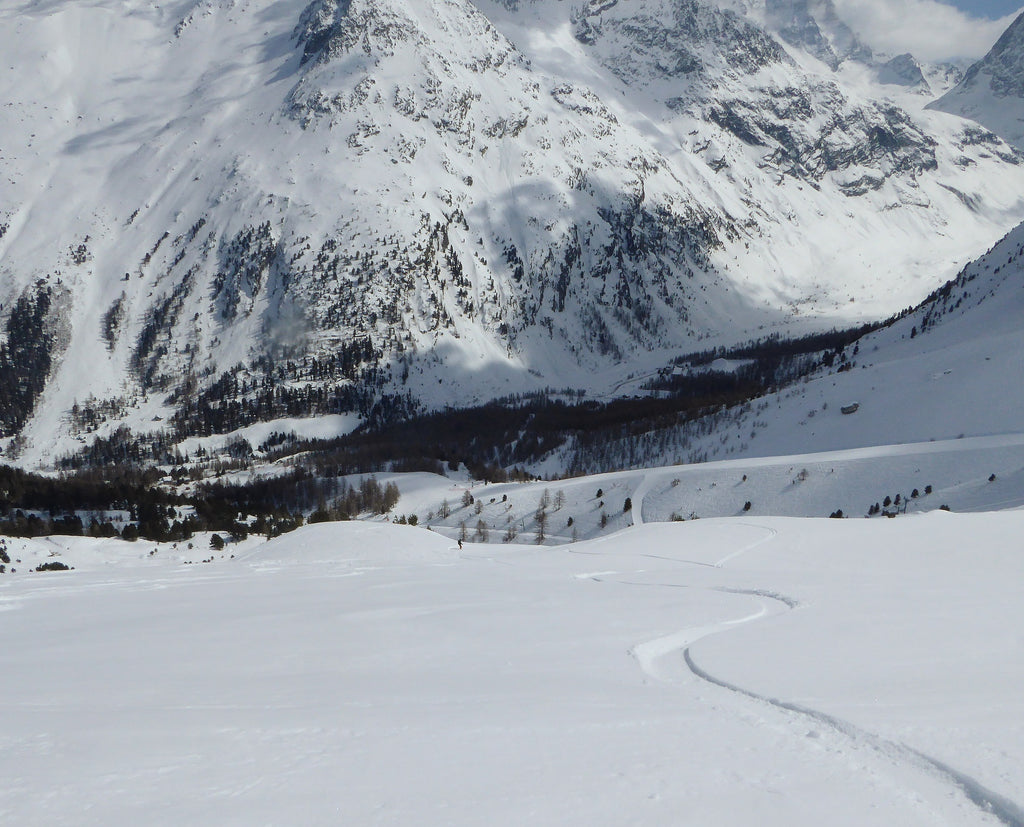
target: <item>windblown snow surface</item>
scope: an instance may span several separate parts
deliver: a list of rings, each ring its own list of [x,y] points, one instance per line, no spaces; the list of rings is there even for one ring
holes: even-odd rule
[[[633,479],[635,526],[557,547],[454,542],[434,531],[382,523],[322,523],[268,542],[250,540],[223,549],[77,539],[6,540],[15,571],[0,578],[2,704],[0,708],[0,824],[536,824],[851,825],[1024,824],[1024,553],[1024,511],[953,515],[938,511],[886,520],[819,520],[755,516],[643,525],[645,477]],[[68,572],[31,571],[49,559],[75,566]],[[558,513],[582,509],[584,501],[569,490]],[[428,481],[419,476],[403,497],[427,496]]]

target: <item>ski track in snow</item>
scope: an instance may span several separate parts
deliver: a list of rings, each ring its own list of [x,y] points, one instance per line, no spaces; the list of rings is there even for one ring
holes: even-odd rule
[[[346,625],[337,628],[361,629],[364,616],[368,618],[365,628],[378,630],[386,644],[392,635],[411,628],[405,624],[411,612],[431,613],[433,605],[443,605],[444,619],[436,629],[424,627],[424,634],[438,629],[451,630],[463,626],[457,617],[448,617],[451,604],[458,604],[472,586],[474,606],[479,601],[478,617],[490,611],[486,595],[481,596],[480,583],[516,583],[521,595],[533,595],[542,574],[545,580],[554,577],[555,589],[548,604],[557,618],[566,604],[561,601],[581,588],[577,584],[588,580],[607,584],[604,588],[585,586],[590,591],[579,610],[584,613],[583,633],[575,627],[567,631],[563,640],[574,645],[591,625],[586,612],[591,611],[595,619],[608,617],[608,606],[626,609],[650,604],[651,613],[630,619],[628,626],[616,624],[609,635],[601,628],[595,640],[601,642],[584,660],[568,662],[566,704],[576,705],[579,680],[577,665],[600,665],[616,680],[616,691],[638,707],[662,710],[674,716],[682,707],[685,713],[679,726],[705,719],[700,735],[706,743],[719,742],[729,748],[721,756],[707,759],[723,785],[728,784],[729,771],[739,772],[729,761],[741,750],[753,753],[758,767],[767,766],[772,774],[785,772],[785,767],[811,767],[820,762],[824,783],[842,783],[842,794],[863,797],[867,808],[887,804],[901,812],[909,810],[916,816],[914,823],[1001,823],[1009,827],[1024,827],[1024,811],[1019,803],[987,787],[981,781],[993,784],[1015,797],[1010,771],[1003,772],[1004,763],[975,764],[975,759],[985,754],[971,751],[974,758],[958,757],[955,746],[933,746],[929,735],[904,735],[899,723],[880,723],[872,712],[870,718],[861,718],[858,712],[790,690],[778,690],[761,683],[761,678],[738,678],[726,667],[716,668],[715,661],[703,661],[705,653],[718,652],[722,643],[741,642],[735,638],[710,638],[745,626],[746,624],[774,617],[778,626],[805,627],[812,620],[812,612],[803,610],[817,592],[803,590],[808,581],[802,574],[795,579],[768,579],[794,572],[794,552],[811,553],[826,548],[817,529],[833,532],[842,522],[815,520],[812,531],[798,522],[733,518],[726,522],[689,523],[678,528],[649,526],[645,529],[631,529],[587,542],[582,548],[564,546],[559,549],[519,545],[510,547],[469,546],[460,552],[450,540],[433,537],[427,531],[413,534],[411,528],[340,525],[328,528],[305,527],[302,534],[276,541],[276,545],[264,548],[263,544],[238,554],[230,565],[188,566],[157,555],[155,560],[168,568],[147,570],[135,562],[141,555],[132,555],[133,565],[139,565],[125,578],[116,569],[88,568],[85,565],[77,573],[26,582],[22,591],[13,591],[19,581],[11,580],[0,590],[0,617],[6,610],[43,607],[28,604],[45,597],[57,606],[68,595],[86,598],[82,605],[98,605],[104,593],[109,592],[114,610],[121,601],[116,592],[138,594],[123,603],[133,617],[148,617],[148,590],[170,589],[159,603],[161,617],[176,604],[175,590],[223,580],[235,586],[204,594],[237,594],[239,600],[277,592],[268,577],[276,572],[288,568],[288,559],[294,557],[287,588],[295,594],[319,597],[309,603],[314,611],[324,611],[331,617],[335,611],[336,596],[330,590],[310,592],[302,581],[328,577],[352,577],[376,571],[386,574],[381,579],[366,584],[365,593],[381,594],[381,599],[368,600],[361,606],[354,603],[337,617]],[[237,738],[241,739],[250,726],[251,738],[261,737],[270,745],[274,733],[265,736],[266,718],[287,710],[287,721],[280,722],[280,726],[306,722],[312,727],[321,713],[321,702],[312,677],[307,685],[299,684],[304,694],[293,704],[290,696],[251,694],[236,699],[189,692],[152,695],[144,683],[127,681],[119,697],[130,700],[133,715],[147,715],[145,704],[150,704],[158,720],[169,713],[189,712],[191,719],[211,728],[208,736],[212,745],[228,737],[216,717],[227,712],[245,712],[229,723],[239,725]],[[20,688],[12,700],[30,722],[24,725],[11,715],[9,727],[3,734],[13,746],[8,763],[16,770],[20,754],[40,761],[50,758],[44,738],[54,738],[44,715],[60,712],[63,695],[44,693],[41,697]],[[374,724],[390,734],[374,755],[389,755],[390,748],[405,750],[420,743],[432,759],[438,755],[433,739],[440,724],[429,722],[423,730],[403,725],[406,696],[404,687],[395,691],[399,693],[381,705]],[[419,600],[419,570],[452,565],[455,560],[472,561],[476,568],[517,567],[526,576],[506,578],[496,570],[497,577],[454,578],[453,586],[442,573],[436,580],[429,578],[431,592],[436,585],[444,591],[434,593],[444,604],[431,604],[428,599]],[[790,812],[811,813],[800,820],[776,816],[772,823],[830,823],[819,815],[828,806],[828,786],[813,787],[805,777],[793,776],[797,785],[788,784],[781,792],[789,798]],[[625,743],[637,744],[635,756],[617,749],[610,752],[617,767],[619,761],[639,763],[637,756],[666,766],[679,767],[675,753],[679,743],[669,734],[664,743],[658,742],[658,751],[641,751],[640,745],[649,742],[652,725],[660,718],[632,720],[617,725],[641,727]],[[502,723],[476,717],[490,714],[487,709],[468,704],[473,717],[454,729],[463,733],[466,740],[441,758],[454,761],[463,754],[459,750],[480,740],[477,734],[482,723],[488,732],[510,730],[506,721],[508,695],[504,688],[494,698],[494,715],[501,716]],[[389,655],[379,654],[376,645],[339,650],[339,656],[372,657],[380,665],[363,673],[368,694],[350,693],[341,701],[360,711],[373,708],[372,699],[374,674],[380,676],[385,686],[394,672]],[[774,636],[760,641],[749,639],[738,652],[760,657],[764,668],[755,668],[750,675],[800,677],[799,667],[793,673],[780,672],[779,661],[765,653],[777,652],[783,658],[785,640]],[[506,618],[519,619],[531,615],[532,607],[524,608],[518,601],[509,601],[511,614],[499,614],[493,628],[484,627],[470,641],[480,652],[493,649],[496,630],[504,628]],[[993,559],[999,559],[999,548],[1015,551],[1020,524],[1012,515],[991,518],[1006,524],[991,533]],[[978,518],[954,515],[936,521],[921,520],[921,531],[939,533],[951,530],[945,527],[965,524],[964,533],[955,535],[959,547],[961,538],[980,526]],[[253,629],[263,629],[262,616],[277,617],[284,614],[304,619],[305,612],[292,611],[293,600],[269,603],[256,614],[248,613]],[[972,594],[971,589],[959,579],[964,563],[976,558],[938,555],[942,564],[951,566],[949,578],[940,578],[936,583],[948,584],[951,592],[960,589]],[[43,806],[31,800],[32,791],[25,778],[17,777],[14,791],[6,794],[14,804],[32,812],[33,807]],[[771,802],[778,789],[762,775],[743,776],[756,793],[755,803]],[[862,670],[884,676],[884,653],[865,648],[859,662]],[[442,675],[432,689],[434,692],[427,706],[431,713],[423,717],[429,719],[439,699],[459,700]],[[585,715],[574,725],[589,730],[625,716],[608,714],[604,705],[595,706],[599,720]],[[945,712],[969,710],[974,702],[984,701],[984,695],[974,699],[945,694]],[[120,756],[108,741],[105,760],[126,760],[119,777],[130,783],[133,771],[126,762],[137,759],[130,751]],[[246,794],[243,780],[232,776],[221,783],[240,797],[239,805],[261,806]],[[499,672],[499,681],[504,683],[505,675],[519,672],[519,664],[513,651],[507,659],[490,663],[492,668],[483,670],[491,675],[494,667],[510,671]],[[934,549],[927,542],[920,542],[924,557],[913,555],[892,570],[893,576],[906,574],[905,565],[929,560]],[[685,795],[685,783],[676,786],[680,774],[654,776],[661,790],[671,789],[674,795]],[[830,573],[828,583],[848,592],[852,589],[842,578],[842,569],[832,572],[830,559],[820,563]],[[843,604],[846,611],[870,612],[872,604],[867,594]],[[519,624],[508,648],[521,645],[530,652],[535,635],[521,635]],[[493,800],[494,778],[481,775],[481,794]],[[928,641],[956,652],[954,645],[938,631]],[[545,686],[530,697],[546,709],[549,699]],[[799,534],[800,538],[815,538],[816,542],[787,542],[798,525],[808,532]],[[342,738],[362,738],[343,728],[350,725],[339,717],[336,723]],[[190,662],[200,665],[220,651],[218,644],[206,649],[207,654]],[[172,780],[175,773],[184,771],[169,760],[161,770]],[[318,760],[294,756],[289,762],[311,761],[310,771],[317,772],[321,765]],[[972,775],[933,757],[929,752],[958,762]],[[432,810],[437,820],[454,823],[459,819],[447,818],[450,811]],[[12,659],[12,676],[32,674]],[[450,653],[453,660],[464,655],[446,642],[441,653]],[[98,552],[88,545],[91,555],[82,561],[96,567]],[[103,706],[107,714],[118,714],[118,699]],[[869,816],[862,823],[901,823],[896,817],[887,821]],[[850,716],[857,724],[820,710],[834,709]],[[635,804],[630,803],[633,820],[656,823],[654,818],[638,818]],[[155,631],[168,630],[167,623],[174,617],[154,622]],[[643,495],[642,480],[635,477],[633,490]],[[433,674],[436,666],[426,657],[422,666]],[[704,559],[703,561],[678,559],[674,552]],[[79,731],[84,739],[92,726],[87,720]],[[616,590],[615,601],[606,602],[607,588]],[[168,739],[166,749],[172,750],[171,734],[151,736]],[[976,674],[996,673],[993,663]],[[545,655],[537,663],[547,669],[551,660]],[[44,556],[53,541],[39,542]],[[307,629],[306,621],[288,628],[296,631]],[[91,691],[106,692],[105,683],[97,683]],[[803,614],[784,618],[789,610],[801,609]],[[234,627],[224,630],[224,639],[235,636]],[[324,739],[330,737],[331,727],[318,731]],[[524,777],[535,778],[533,762]],[[129,559],[122,554],[111,558],[112,563]],[[357,587],[342,594],[353,596],[361,593]],[[550,656],[563,660],[558,649],[552,649]],[[325,692],[338,692],[339,687],[325,685]],[[1007,568],[1007,577],[1019,572],[1019,568]],[[563,790],[555,790],[551,796],[563,799]],[[23,647],[20,657],[27,657],[32,649]],[[645,593],[621,587],[646,587]],[[1007,760],[1014,749],[1005,742]],[[681,608],[689,613],[686,621],[680,619]],[[848,542],[854,550],[863,539]],[[476,689],[462,697],[479,697]],[[661,823],[673,823],[671,815],[661,819]],[[65,549],[69,563],[78,561]],[[756,551],[758,556],[743,558],[741,555]],[[520,722],[532,726],[529,714]],[[63,800],[45,806],[64,807]],[[182,597],[191,600],[199,596],[182,593]],[[980,601],[988,599],[984,592],[977,592]],[[306,749],[300,738],[295,750]],[[693,762],[706,760],[695,752]],[[842,542],[837,545],[837,553],[847,548]],[[940,720],[930,715],[929,727]],[[387,788],[380,795],[384,798],[393,793]],[[904,523],[880,523],[883,528]],[[926,753],[902,741],[922,746]],[[493,686],[491,677],[485,677],[486,686]],[[322,645],[307,650],[321,653]],[[796,702],[805,700],[821,709]],[[269,760],[270,753],[253,761]],[[946,660],[946,671],[957,671],[949,668],[951,659]],[[846,697],[845,693],[820,697]],[[1008,640],[1006,646],[1015,646],[1015,639]],[[379,565],[372,565],[377,556],[381,556]],[[638,684],[643,681],[647,690],[640,690]],[[696,643],[710,648],[697,650]],[[53,658],[64,657],[60,649]],[[372,803],[372,796],[366,799],[366,807]],[[336,537],[334,550],[329,538]],[[707,798],[708,807],[713,805],[713,798]],[[104,776],[104,784],[115,775]],[[449,807],[447,800],[436,805]],[[767,694],[785,692],[781,697]],[[696,532],[687,540],[687,531]],[[652,560],[666,561],[656,566]],[[1013,692],[1012,683],[1004,691]],[[651,698],[658,700],[648,708]],[[465,824],[478,819],[466,818]],[[156,668],[154,660],[147,668]],[[588,823],[581,815],[579,823]],[[149,776],[140,777],[147,784]],[[730,823],[743,823],[733,818]]]
[[[762,529],[768,532],[765,536],[735,551],[728,554],[713,564],[714,568],[722,568],[724,564],[733,560],[772,540],[778,535],[778,531],[771,527],[750,523],[736,523],[736,525],[743,525]]]
[[[695,627],[691,627],[639,644],[632,649],[631,653],[645,673],[659,681],[670,681],[669,672],[659,662],[682,650],[687,651],[689,646],[701,639],[762,618],[769,615],[769,608],[762,601],[758,611],[736,619]]]
[[[713,685],[762,703],[789,714],[799,715],[824,725],[850,740],[864,742],[881,754],[944,778],[958,789],[983,812],[990,814],[1009,827],[1024,827],[1024,809],[1009,799],[989,789],[972,777],[922,752],[864,729],[830,714],[794,703],[763,695],[710,674],[694,661],[690,648],[695,639],[682,650],[683,659],[693,675]],[[760,614],[731,622],[700,637],[704,637],[763,616]]]
[[[657,479],[659,480],[665,476],[664,471],[656,473],[648,473],[644,475],[640,483],[634,491],[632,498],[632,513],[635,526],[644,525],[643,512],[644,501],[647,494]],[[739,523],[735,524],[753,527],[765,530],[769,534],[728,554],[716,562],[711,564],[694,561],[680,561],[717,568],[721,568],[726,563],[773,539],[779,532],[775,529],[770,527],[752,523]]]
[[[646,495],[653,483],[652,478],[652,474],[649,473],[644,475],[639,486],[634,491],[632,499],[632,518],[635,526],[639,526],[644,524],[643,512],[644,500]]]
[[[762,529],[767,532],[765,536],[731,552],[716,562],[706,562],[667,556],[663,555],[647,554],[640,555],[646,558],[662,560],[719,569],[729,562],[770,541],[778,535],[778,531],[774,528],[753,523],[742,523],[738,522],[734,525]]]
[[[788,596],[764,590],[715,588],[725,593],[746,595],[758,599],[759,610],[738,618],[700,626],[691,627],[636,645],[630,652],[645,673],[659,682],[672,682],[671,658],[678,652],[692,675],[712,685],[769,706],[790,716],[799,716],[823,725],[852,742],[865,743],[877,752],[901,763],[940,777],[962,792],[968,800],[985,813],[990,814],[1009,827],[1024,827],[1024,809],[1015,802],[987,788],[974,778],[921,751],[871,732],[835,716],[812,708],[766,696],[711,674],[696,663],[691,652],[692,645],[703,639],[732,630],[748,623],[775,616],[798,608],[799,602]],[[770,528],[770,535],[731,553],[714,564],[716,568],[774,537],[778,533]],[[623,585],[680,587],[672,584],[636,583],[619,580]],[[601,580],[597,575],[591,575],[590,579]]]

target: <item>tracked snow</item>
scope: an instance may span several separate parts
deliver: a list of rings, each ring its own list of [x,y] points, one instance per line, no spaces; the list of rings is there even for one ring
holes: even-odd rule
[[[562,549],[475,545],[463,550],[435,534],[410,528],[348,524],[315,527],[202,564],[169,546],[117,543],[138,550],[138,566],[97,540],[12,541],[12,553],[27,563],[59,559],[77,567],[73,572],[5,575],[0,585],[5,644],[0,651],[5,683],[0,813],[18,824],[225,823],[382,823],[516,824],[539,820],[564,824],[675,823],[1019,825],[1024,766],[1017,629],[1021,621],[1020,512],[972,517],[940,514],[894,521],[708,520],[678,525],[651,525]]]

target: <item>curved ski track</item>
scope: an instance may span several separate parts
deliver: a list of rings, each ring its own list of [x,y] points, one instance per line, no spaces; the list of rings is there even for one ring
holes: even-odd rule
[[[705,626],[691,627],[636,645],[630,652],[646,674],[660,681],[670,681],[671,677],[659,663],[676,651],[681,653],[686,666],[693,675],[709,684],[772,707],[786,714],[804,717],[827,727],[846,739],[867,744],[881,754],[943,779],[963,793],[970,802],[1008,827],[1024,827],[1024,808],[1008,798],[988,788],[969,775],[921,751],[871,732],[835,716],[812,708],[766,696],[713,675],[695,662],[690,647],[699,640],[728,631],[741,625],[798,608],[799,602],[790,597],[773,592],[722,587],[713,590],[765,599],[781,605],[777,611],[772,611],[762,602],[758,611],[742,617]],[[771,535],[731,553],[712,566],[719,568],[728,561],[774,537],[778,533],[771,528]],[[643,584],[620,580],[623,585],[656,586],[660,584]]]
[[[714,676],[699,666],[694,660],[688,644],[682,653],[686,665],[695,676],[711,684],[773,707],[787,713],[799,715],[826,726],[849,739],[863,741],[881,753],[942,777],[962,791],[967,798],[981,810],[992,815],[1008,827],[1024,827],[1024,809],[1009,799],[989,789],[970,776],[920,751],[861,728],[847,721],[815,709],[765,696]]]

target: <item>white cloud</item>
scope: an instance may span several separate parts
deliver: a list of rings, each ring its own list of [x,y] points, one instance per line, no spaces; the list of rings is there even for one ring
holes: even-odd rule
[[[861,37],[873,49],[894,54],[910,52],[920,59],[930,61],[957,58],[980,58],[986,53],[1017,15],[1011,15],[995,21],[972,17],[949,5],[933,0],[834,0],[838,13]]]

